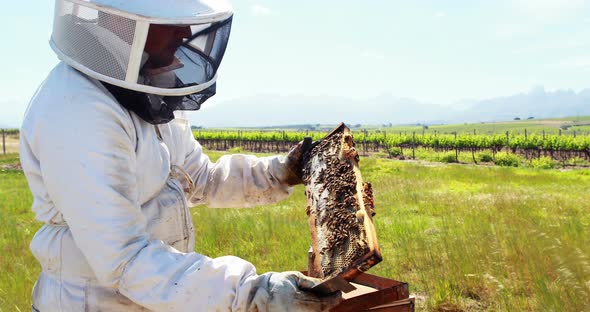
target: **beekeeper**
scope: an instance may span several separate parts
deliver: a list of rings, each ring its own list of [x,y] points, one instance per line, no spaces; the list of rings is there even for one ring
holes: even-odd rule
[[[252,264],[237,257],[228,256],[213,259],[194,252],[194,233],[189,206],[205,204],[211,207],[247,207],[275,202],[289,196],[292,185],[300,182],[301,143],[286,157],[223,156],[213,164],[194,139],[182,110],[197,110],[206,99],[214,95],[217,73],[230,33],[232,9],[221,0],[57,0],[50,44],[61,60],[36,92],[27,110],[21,133],[21,162],[35,201],[32,208],[38,220],[45,223],[35,235],[29,247],[43,268],[33,290],[33,311],[317,311],[331,307],[339,301],[338,295],[320,298],[307,291],[318,281],[294,272],[257,274]]]

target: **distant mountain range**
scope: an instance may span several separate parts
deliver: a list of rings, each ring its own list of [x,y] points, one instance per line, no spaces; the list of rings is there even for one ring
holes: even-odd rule
[[[535,87],[527,93],[481,100],[464,100],[445,106],[421,102],[411,99],[383,95],[359,101],[335,97],[313,96],[285,96],[269,94],[242,98],[224,102],[208,107],[206,102],[201,112],[190,115],[194,125],[206,127],[255,127],[302,124],[336,124],[343,121],[351,125],[359,124],[366,125],[403,124],[430,124],[496,121],[508,121],[517,117],[523,119],[533,117],[537,119],[583,115],[590,115],[590,88],[577,93],[571,90],[545,91],[543,87]]]
[[[445,106],[434,103],[426,103],[408,98],[400,98],[389,95],[382,95],[362,100],[355,100],[324,96],[285,96],[269,94],[241,98],[223,102],[213,105],[209,102],[204,103],[202,111],[189,114],[193,125],[205,127],[258,127],[321,124],[336,124],[344,122],[350,125],[429,124],[445,124],[502,121],[509,121],[517,117],[523,119],[530,117],[537,119],[590,115],[590,88],[577,92],[570,90],[547,91],[542,87],[535,87],[528,92],[509,96],[480,100],[464,100]],[[7,99],[0,99],[0,128],[17,128],[21,123],[23,112]]]

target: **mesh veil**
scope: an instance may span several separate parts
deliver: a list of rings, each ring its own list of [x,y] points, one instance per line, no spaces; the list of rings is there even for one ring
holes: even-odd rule
[[[57,1],[56,6],[52,37],[52,46],[60,50],[60,53],[84,67],[101,75],[124,81],[126,78],[129,61],[136,28],[136,21],[127,18],[113,16],[109,17],[95,9],[89,8],[65,1]]]
[[[152,23],[124,14],[118,14],[75,0],[57,0],[52,37],[50,43],[54,50],[62,60],[78,70],[102,82],[121,104],[137,113],[145,120],[152,123],[163,123],[173,119],[173,110],[197,110],[203,102],[215,94],[217,73],[227,46],[232,22],[231,13],[222,18],[199,23],[177,25],[172,23],[164,24],[160,19]],[[149,28],[156,25],[163,25],[181,28],[191,32],[172,51],[174,58],[172,64],[162,66],[156,74],[145,69],[144,65],[149,63],[151,59],[145,48]]]
[[[108,11],[102,11],[98,8],[81,4],[73,0],[57,0],[56,5],[51,45],[60,58],[75,68],[96,79],[125,88],[146,93],[173,96],[193,94],[208,88],[215,82],[217,72],[224,54],[230,34],[232,19],[230,14],[222,19],[195,24],[164,24],[160,21],[151,23],[144,20],[135,20],[123,14],[118,15]],[[175,58],[176,66],[171,70],[176,78],[170,78],[168,83],[162,85],[154,84],[155,79],[144,74],[142,66],[151,58],[144,50],[148,31],[154,25],[170,25],[189,29],[190,35],[185,38],[180,47],[176,46]]]

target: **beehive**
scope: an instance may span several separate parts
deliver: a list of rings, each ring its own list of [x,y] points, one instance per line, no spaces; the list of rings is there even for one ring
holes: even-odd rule
[[[374,204],[371,184],[363,182],[359,168],[359,156],[349,128],[341,124],[323,139],[314,143],[304,159],[303,178],[306,187],[307,209],[311,235],[311,247],[308,270],[308,275],[326,280],[337,277],[349,281],[382,260],[373,222]]]

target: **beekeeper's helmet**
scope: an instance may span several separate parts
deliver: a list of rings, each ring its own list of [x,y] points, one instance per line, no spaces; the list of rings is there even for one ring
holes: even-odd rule
[[[145,93],[169,96],[177,96],[197,93],[211,87],[216,81],[217,71],[225,51],[231,28],[232,10],[229,4],[222,0],[56,0],[54,24],[50,44],[60,59],[87,75],[112,85]],[[182,45],[176,50],[173,64],[166,67],[174,73],[175,83],[167,85],[149,83],[142,70],[149,57],[145,51],[147,35],[151,25],[160,25],[181,26],[185,33],[182,40]]]

